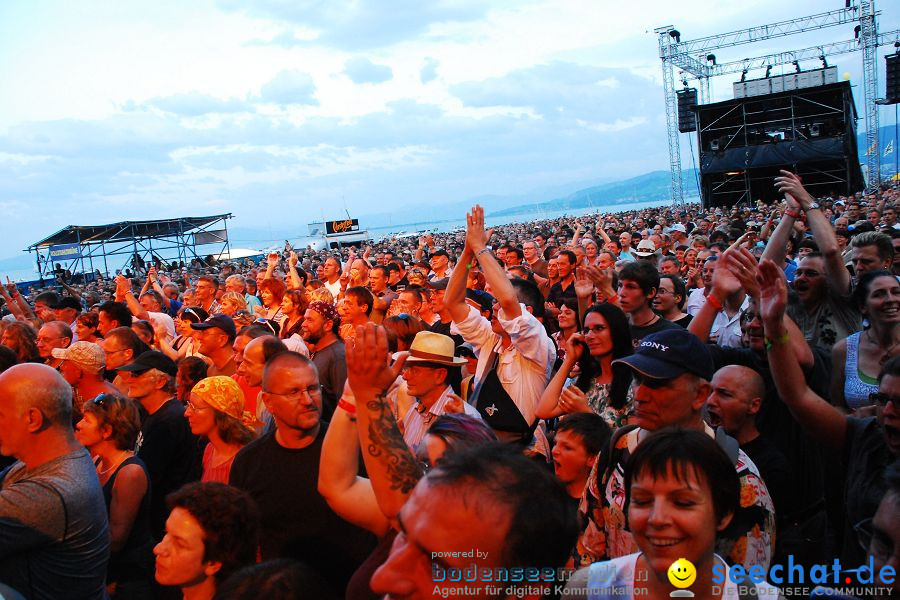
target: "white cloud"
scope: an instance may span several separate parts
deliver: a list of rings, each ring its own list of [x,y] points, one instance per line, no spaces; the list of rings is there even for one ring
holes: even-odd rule
[[[376,64],[364,57],[355,57],[346,61],[345,66],[345,74],[355,83],[359,84],[372,83],[374,84],[383,83],[393,78],[393,71],[389,66],[385,65]]]
[[[299,70],[295,69],[280,72],[275,78],[262,86],[260,96],[261,101],[282,104],[316,105],[318,101],[315,96],[316,87],[310,74]]]

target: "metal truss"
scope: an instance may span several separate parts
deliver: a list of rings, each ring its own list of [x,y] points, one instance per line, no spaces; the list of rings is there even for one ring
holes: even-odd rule
[[[824,55],[828,57],[856,52],[863,48],[860,39],[849,40],[767,55],[716,64],[708,68],[709,76],[716,76],[764,68],[770,65],[775,66],[794,63],[794,61],[815,60]],[[878,34],[877,39],[877,45],[881,46],[892,43],[900,37],[900,29]],[[691,74],[686,76],[687,79],[702,79]]]
[[[683,203],[682,175],[677,125],[677,102],[673,69],[678,68],[683,79],[698,79],[701,103],[710,102],[709,79],[716,76],[847,53],[863,50],[863,68],[867,158],[867,179],[870,186],[880,183],[878,133],[876,48],[900,38],[900,31],[893,31],[878,35],[876,20],[875,0],[857,0],[853,0],[849,7],[682,42],[678,31],[672,25],[654,29],[658,36],[659,52],[663,69],[663,85],[666,109],[673,203]],[[847,24],[855,22],[860,26],[858,39],[717,64],[709,64],[706,59],[707,52]]]
[[[880,166],[880,148],[878,142],[878,131],[879,125],[877,100],[877,77],[876,54],[878,39],[875,17],[874,0],[860,0],[860,22],[861,30],[859,36],[863,52],[863,76],[865,103],[866,145],[866,174],[867,182],[870,187],[880,185],[881,181]]]
[[[799,18],[696,39],[674,44],[672,49],[675,54],[693,54],[767,40],[849,23],[858,21],[857,8],[851,7],[826,12]]]
[[[678,124],[677,98],[675,93],[674,82],[673,64],[663,59],[662,63],[663,79],[663,85],[665,92],[665,105],[667,121],[667,136],[670,165],[671,182],[670,186],[673,203],[684,204]],[[659,39],[660,51],[661,56],[668,52],[673,39],[668,33],[671,28],[664,27],[656,30]]]

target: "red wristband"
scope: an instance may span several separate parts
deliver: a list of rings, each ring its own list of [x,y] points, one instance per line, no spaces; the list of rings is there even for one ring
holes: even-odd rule
[[[355,415],[357,411],[356,406],[350,403],[343,398],[340,398],[337,405],[351,415]]]
[[[614,294],[608,298],[606,299],[607,303],[612,304],[616,303],[619,299],[618,294]]]
[[[800,218],[800,213],[796,211],[789,209],[784,210],[784,214],[793,218],[796,219]]]
[[[711,293],[706,297],[707,304],[708,302],[717,312],[722,310],[723,306],[721,302]]]

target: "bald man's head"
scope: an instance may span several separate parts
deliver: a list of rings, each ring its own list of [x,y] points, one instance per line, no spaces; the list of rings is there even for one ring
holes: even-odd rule
[[[34,363],[25,363],[11,367],[0,375],[0,411],[3,415],[4,427],[15,427],[19,423],[7,422],[7,419],[20,420],[31,414],[24,425],[29,433],[37,433],[49,427],[63,427],[71,430],[72,422],[72,388],[55,369],[45,365]],[[0,432],[0,438],[5,437],[6,432]]]
[[[731,435],[737,435],[739,431],[755,430],[755,416],[758,412],[765,392],[764,380],[759,373],[747,367],[735,365],[730,365],[717,370],[711,382],[712,390],[707,400],[706,406],[710,425],[721,426]]]

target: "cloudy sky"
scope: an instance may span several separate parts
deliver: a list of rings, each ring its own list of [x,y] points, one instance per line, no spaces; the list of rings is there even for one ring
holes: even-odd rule
[[[231,226],[260,227],[295,223],[300,234],[308,221],[342,216],[345,207],[355,215],[461,200],[486,194],[514,194],[575,181],[627,177],[667,167],[660,68],[654,27],[674,23],[688,39],[842,7],[845,0],[743,0],[737,3],[706,0],[592,0],[221,0],[91,1],[10,0],[0,5],[0,257],[7,257],[65,225],[233,212]],[[801,37],[717,51],[720,62],[854,37],[852,27],[844,26]],[[881,31],[900,28],[900,2],[881,0]],[[830,60],[851,77],[862,97],[859,53]],[[712,84],[716,99],[730,98],[732,78],[718,78]],[[893,124],[893,107],[882,111],[882,124]],[[883,93],[883,51],[878,55]]]

